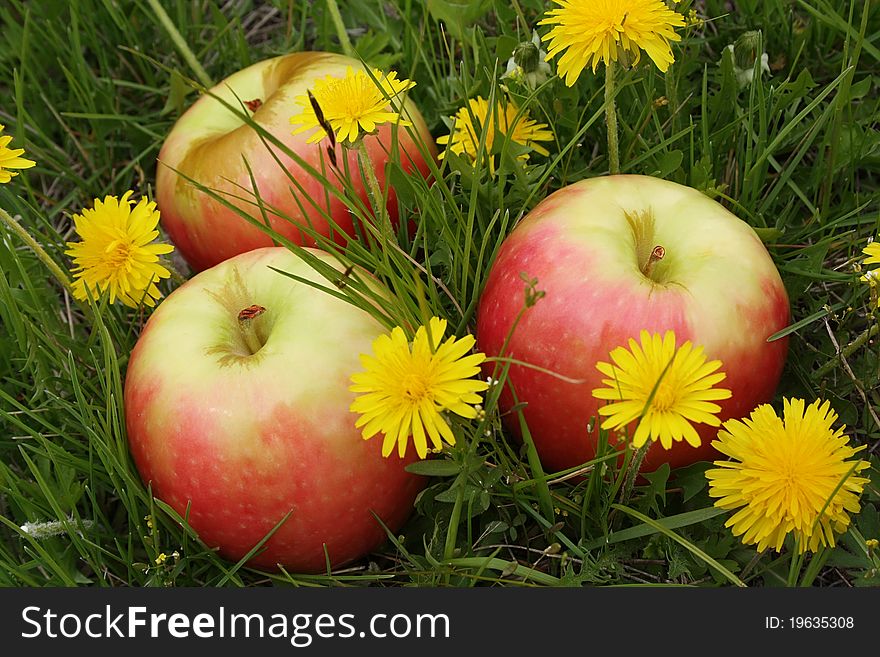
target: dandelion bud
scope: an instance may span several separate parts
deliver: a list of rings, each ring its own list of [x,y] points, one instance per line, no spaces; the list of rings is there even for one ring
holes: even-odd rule
[[[534,88],[546,81],[550,76],[552,72],[549,64],[545,61],[547,54],[540,46],[540,39],[536,31],[533,31],[532,39],[521,43],[517,45],[512,56],[508,61],[506,72],[502,75],[502,79],[516,79],[529,87]]]
[[[749,31],[742,34],[736,41],[734,45],[734,55],[735,63],[738,68],[745,69],[752,68],[757,58],[761,47],[762,37],[760,31]]]
[[[762,51],[762,35],[760,31],[750,31],[742,34],[734,44],[729,44],[725,49],[731,51],[733,57],[735,74],[740,88],[744,88],[750,85],[754,77],[756,60],[760,59],[758,68],[761,74],[770,73],[768,53]]]
[[[539,46],[531,41],[527,41],[519,44],[514,51],[513,56],[514,62],[521,67],[524,73],[530,73],[537,70],[540,63]]]

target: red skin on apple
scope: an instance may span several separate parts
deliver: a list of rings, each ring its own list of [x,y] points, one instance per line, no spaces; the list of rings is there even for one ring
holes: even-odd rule
[[[281,563],[292,572],[322,572],[326,569],[325,550],[334,568],[363,556],[386,540],[386,532],[373,514],[395,532],[405,523],[424,480],[403,470],[418,457],[411,450],[405,459],[381,457],[381,438],[365,441],[354,424],[357,416],[348,410],[355,395],[348,391],[350,374],[361,369],[359,353],[371,351],[371,343],[385,328],[364,311],[270,269],[274,268],[328,284],[298,257],[282,247],[253,250],[203,272],[170,294],[151,316],[130,358],[124,392],[128,439],[137,469],[154,494],[186,518],[203,542],[234,562],[243,557],[290,512],[290,517],[248,564],[271,568]],[[243,310],[242,321],[252,322],[258,350],[250,348],[238,320]]]
[[[604,386],[596,362],[611,362],[609,353],[646,329],[651,332],[675,331],[680,346],[686,339],[703,346],[708,359],[720,359],[727,377],[719,386],[732,390],[732,398],[720,402],[722,420],[746,416],[756,405],[772,400],[788,353],[786,338],[767,343],[767,338],[790,324],[789,300],[777,270],[764,245],[748,225],[699,191],[655,178],[628,175],[595,178],[567,186],[546,198],[521,222],[503,244],[492,267],[479,304],[477,326],[478,349],[497,357],[525,303],[523,273],[538,280],[536,288],[546,295],[523,314],[503,355],[579,381],[573,384],[526,366],[512,365],[508,376],[519,401],[526,404],[523,413],[545,469],[556,471],[574,467],[595,457],[598,434],[598,402],[590,392]],[[719,429],[699,423],[700,448],[677,441],[668,452],[658,442],[649,449],[642,469],[650,472],[666,461],[673,468],[720,457],[710,444]],[[500,403],[510,430],[519,436],[519,423],[510,389],[505,386]],[[643,271],[655,245],[665,248],[664,256],[647,276]],[[491,374],[495,364],[487,364],[486,374]]]
[[[279,148],[264,141],[257,132],[215,98],[206,94],[180,117],[166,139],[158,157],[156,196],[162,224],[183,257],[198,272],[244,251],[272,245],[272,239],[258,227],[193,185],[186,176],[222,195],[225,199],[261,222],[265,221],[256,201],[251,173],[264,206],[272,229],[298,244],[315,247],[317,241],[299,227],[305,226],[342,244],[357,232],[346,204],[324,188],[322,182]],[[327,155],[328,139],[315,144],[306,143],[312,132],[291,135],[296,128],[288,120],[303,109],[294,99],[306,93],[316,80],[331,75],[343,78],[348,67],[358,70],[364,66],[357,60],[333,53],[301,52],[261,61],[228,77],[210,91],[237,109],[243,102],[255,108],[251,118],[341,190]],[[404,104],[404,115],[413,127],[379,126],[378,133],[364,138],[381,187],[385,187],[385,168],[396,140],[400,165],[406,173],[417,172],[428,179],[429,165],[422,153],[436,160],[436,146],[418,109],[410,100]],[[337,145],[335,151],[339,171],[347,171],[354,190],[368,208],[368,197],[354,151]],[[397,198],[392,186],[388,193],[387,207],[395,226],[398,218]]]

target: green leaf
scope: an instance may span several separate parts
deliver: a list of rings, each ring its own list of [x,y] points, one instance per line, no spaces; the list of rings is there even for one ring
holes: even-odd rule
[[[552,575],[521,565],[517,562],[504,560],[499,558],[466,557],[452,559],[446,562],[449,566],[460,568],[477,568],[483,570],[487,569],[499,572],[502,577],[516,576],[543,585],[556,586],[560,585],[560,580]]]
[[[665,507],[667,482],[670,474],[670,467],[668,463],[664,463],[653,472],[640,473],[650,484],[645,488],[645,496],[649,503],[650,508],[654,509],[659,515],[661,506],[657,503],[658,497]]]
[[[397,196],[398,201],[404,208],[411,209],[416,208],[416,191],[411,181],[409,176],[397,162],[389,162],[386,169],[390,184]]]
[[[673,529],[700,523],[728,512],[713,506],[668,517],[653,521],[655,524],[642,524],[601,537],[588,542],[583,546],[583,550],[592,550],[604,546],[652,535],[660,531],[657,526]]]
[[[706,471],[712,467],[712,464],[707,462],[698,462],[688,466],[677,469],[672,483],[682,488],[683,496],[683,501],[688,501],[707,487],[708,481],[705,475]]]
[[[159,114],[164,115],[172,112],[176,115],[182,114],[184,109],[186,96],[192,91],[192,87],[186,83],[181,75],[175,70],[171,72],[170,79],[168,96],[165,104]]]
[[[435,497],[436,501],[445,503],[454,504],[458,497],[458,491],[460,486],[464,485],[464,501],[467,502],[473,499],[477,491],[474,487],[467,484],[463,484],[459,482],[455,482],[450,488],[439,493]]]
[[[460,466],[453,461],[447,460],[421,460],[405,466],[405,470],[413,474],[434,477],[443,477],[457,475],[460,471]]]
[[[509,525],[505,522],[500,520],[492,520],[486,527],[483,531],[482,536],[488,536],[497,533],[504,533],[509,529]]]
[[[659,159],[657,166],[658,166],[657,177],[666,178],[679,169],[683,160],[683,153],[679,150],[673,150],[663,154]]]
[[[747,585],[728,569],[695,545],[669,529],[660,522],[642,514],[635,510],[620,504],[612,504],[612,508],[617,509],[654,528],[680,545],[689,551],[696,557],[725,577],[731,583],[744,588]]]
[[[774,227],[754,227],[755,232],[764,244],[772,243],[777,241],[783,235],[784,231]]]
[[[484,16],[491,6],[490,0],[428,0],[427,7],[430,14],[439,22],[443,22],[452,34],[459,40],[464,40],[465,36],[464,30]]]
[[[873,86],[874,80],[871,76],[868,76],[858,82],[852,84],[850,88],[850,99],[853,100],[862,98],[867,95]]]
[[[880,511],[872,504],[869,503],[864,505],[858,517],[857,524],[862,534],[867,538],[871,538],[880,539]]]
[[[354,46],[355,51],[359,57],[372,66],[383,70],[387,70],[393,66],[400,58],[400,53],[387,52],[394,49],[391,46],[391,35],[386,32],[378,32],[370,30],[355,41]]]

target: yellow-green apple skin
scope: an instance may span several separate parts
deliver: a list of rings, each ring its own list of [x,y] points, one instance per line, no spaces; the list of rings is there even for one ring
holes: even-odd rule
[[[195,180],[262,223],[267,220],[275,231],[301,245],[316,246],[316,239],[301,228],[305,226],[341,244],[357,233],[350,210],[340,198],[325,189],[322,182],[281,149],[269,142],[217,98],[244,112],[245,101],[255,107],[251,118],[340,190],[339,175],[346,176],[364,204],[369,201],[355,151],[336,144],[337,171],[332,168],[327,153],[329,140],[308,144],[313,131],[294,135],[289,119],[303,109],[295,100],[325,76],[343,77],[349,68],[361,70],[363,63],[336,53],[300,52],[261,61],[231,75],[204,95],[178,119],[159,151],[156,182],[156,199],[162,225],[193,270],[200,271],[242,252],[273,244],[272,238],[237,212],[196,187],[189,179]],[[386,122],[364,141],[381,186],[385,187],[386,167],[395,147],[401,168],[429,178],[429,160],[436,160],[437,150],[422,116],[408,98],[403,106],[402,116],[413,124],[409,128]],[[397,198],[392,186],[388,192],[387,207],[394,224],[398,218]],[[254,182],[265,213],[258,206]]]
[[[732,390],[732,398],[720,402],[722,419],[745,417],[758,404],[772,400],[788,354],[786,338],[768,342],[768,338],[788,325],[790,314],[787,293],[772,259],[753,229],[718,203],[694,189],[652,177],[623,175],[590,179],[567,186],[548,196],[523,219],[500,247],[478,304],[477,346],[489,356],[498,356],[509,334],[506,356],[578,381],[565,381],[533,368],[513,364],[508,375],[544,467],[557,471],[584,463],[595,456],[600,421],[595,421],[600,403],[591,395],[593,389],[604,387],[596,362],[611,362],[610,352],[646,330],[653,332],[675,331],[679,345],[688,340],[703,347],[708,359],[719,359],[728,378],[718,385]],[[701,445],[698,449],[679,441],[668,452],[658,442],[650,447],[643,467],[649,471],[667,461],[672,468],[719,457],[710,444],[719,429],[698,423]],[[521,274],[537,280],[537,288],[546,294],[513,325],[524,306],[524,283]],[[511,430],[520,432],[512,394],[507,386],[500,400]],[[645,275],[645,267],[656,245],[666,252]]]
[[[412,450],[405,459],[381,456],[381,438],[364,440],[355,425],[357,416],[348,409],[355,396],[348,390],[351,374],[362,369],[358,354],[372,352],[371,342],[386,329],[369,314],[344,301],[275,271],[279,270],[327,285],[326,281],[297,256],[281,246],[248,251],[199,274],[170,294],[150,317],[132,353],[126,376],[124,395],[128,439],[137,469],[155,496],[169,504],[190,523],[202,541],[232,561],[241,559],[287,515],[291,515],[249,564],[272,568],[278,563],[295,572],[323,572],[326,554],[335,567],[367,554],[387,536],[377,517],[393,531],[403,526],[424,480],[403,470],[416,456]],[[256,304],[266,311],[253,319],[258,349],[248,347],[239,324],[239,312]],[[329,264],[330,256],[311,250]]]

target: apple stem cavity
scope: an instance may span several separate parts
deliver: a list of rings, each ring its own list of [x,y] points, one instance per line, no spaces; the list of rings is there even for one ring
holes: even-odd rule
[[[265,342],[258,333],[258,318],[266,312],[266,308],[257,304],[254,304],[242,310],[238,313],[238,321],[242,337],[251,355],[256,354],[263,346]]]
[[[660,245],[656,245],[652,250],[648,260],[642,270],[644,275],[648,278],[653,280],[652,274],[657,263],[661,261],[665,257],[666,253],[665,248]]]

